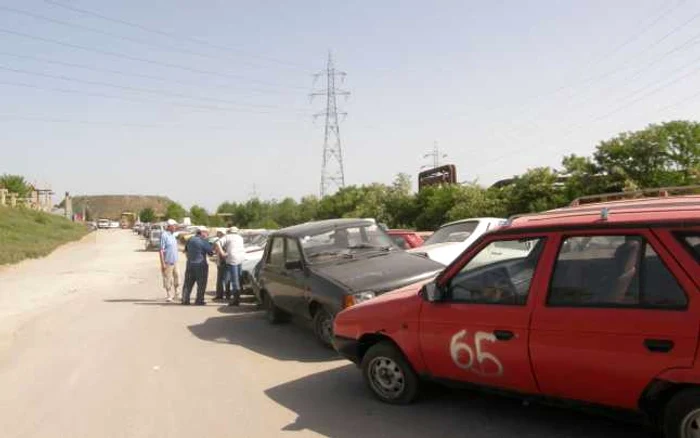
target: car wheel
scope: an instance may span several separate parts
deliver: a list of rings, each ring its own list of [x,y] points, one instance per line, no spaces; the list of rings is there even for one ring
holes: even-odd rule
[[[415,400],[419,389],[419,381],[416,374],[400,350],[390,342],[381,342],[372,346],[365,355],[361,363],[361,368],[365,382],[376,398],[383,402],[394,404],[408,404]]]
[[[332,347],[333,337],[333,315],[322,306],[315,311],[313,322],[314,332],[317,338],[321,343],[323,345],[327,347]]]
[[[691,438],[700,437],[700,389],[694,388],[681,391],[672,398],[666,406],[664,414],[663,425],[663,436],[666,438]]]
[[[262,292],[263,304],[266,314],[266,318],[270,323],[275,324],[282,322],[286,319],[286,314],[279,307],[274,304],[274,302],[267,292]]]

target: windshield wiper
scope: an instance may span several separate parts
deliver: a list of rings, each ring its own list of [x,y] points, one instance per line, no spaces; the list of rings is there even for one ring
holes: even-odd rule
[[[323,252],[319,252],[308,255],[308,258],[313,258],[321,256],[335,256],[350,257],[351,259],[352,255],[351,254],[343,253],[335,251],[321,251]]]
[[[391,247],[389,246],[380,246],[363,243],[364,244],[359,244],[350,246],[347,248],[351,250],[358,249],[376,249],[385,251],[391,249]]]

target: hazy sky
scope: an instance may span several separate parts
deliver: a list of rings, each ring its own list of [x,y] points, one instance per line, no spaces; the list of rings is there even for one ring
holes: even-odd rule
[[[195,202],[212,209],[225,200],[245,201],[255,189],[263,199],[319,193],[324,122],[310,116],[323,108],[323,98],[310,102],[314,72],[323,69],[329,48],[347,77],[343,86],[353,94],[340,102],[349,115],[341,125],[347,184],[390,182],[399,171],[416,176],[435,140],[458,170],[458,178],[487,184],[541,165],[558,166],[564,153],[590,154],[598,142],[622,131],[640,129],[652,122],[697,118],[700,102],[700,2],[692,0],[514,1],[326,1],[138,0],[102,1],[93,0],[1,1],[0,7],[0,172],[25,174],[33,181],[49,183],[57,193],[90,194],[164,194],[188,207]]]

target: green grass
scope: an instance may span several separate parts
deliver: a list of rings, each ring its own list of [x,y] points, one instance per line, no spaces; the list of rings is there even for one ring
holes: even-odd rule
[[[64,243],[80,239],[88,232],[85,226],[79,223],[74,223],[60,216],[30,210],[22,208],[14,208],[0,207],[0,265],[15,263],[28,258],[37,258],[45,256]]]

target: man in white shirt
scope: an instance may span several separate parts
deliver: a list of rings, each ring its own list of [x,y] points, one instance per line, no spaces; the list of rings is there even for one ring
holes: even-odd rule
[[[226,235],[217,241],[216,246],[216,250],[219,257],[224,258],[226,262],[226,275],[224,281],[226,285],[230,284],[231,288],[231,300],[229,303],[230,306],[238,306],[240,302],[240,283],[241,267],[246,255],[243,238],[239,233],[239,229],[235,227],[231,227]]]

